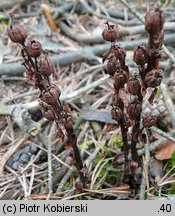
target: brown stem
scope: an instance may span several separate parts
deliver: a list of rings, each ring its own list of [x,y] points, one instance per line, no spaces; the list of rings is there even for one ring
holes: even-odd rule
[[[108,21],[105,22],[105,23],[108,27],[109,30],[110,28],[110,26]]]
[[[75,159],[76,161],[76,165],[77,169],[79,172],[81,183],[82,181],[83,188],[86,188],[87,179],[85,174],[82,171],[82,170],[84,166],[83,167],[83,162],[81,157],[80,152],[77,145],[77,138],[74,131],[73,127],[69,128],[65,127],[67,132],[68,140],[68,141],[70,144],[73,150]]]
[[[127,130],[123,123],[122,122],[120,126],[121,128],[122,137],[124,149],[125,163],[125,168],[127,166],[128,158],[129,151],[129,147],[127,135]]]
[[[138,141],[139,134],[142,132],[143,128],[141,129],[140,130],[141,115],[141,113],[138,118],[136,120],[133,126],[132,131],[131,146],[131,155],[133,156],[131,156],[134,161],[135,161],[140,165],[141,162],[140,161],[137,150],[136,146]],[[141,103],[143,106],[143,97],[141,93],[139,93],[138,98],[138,99]]]
[[[138,122],[136,122],[133,127],[132,132],[131,146],[131,150],[132,160],[138,162],[139,165],[140,163],[140,162],[136,146],[138,140],[138,136],[140,131],[140,123]]]

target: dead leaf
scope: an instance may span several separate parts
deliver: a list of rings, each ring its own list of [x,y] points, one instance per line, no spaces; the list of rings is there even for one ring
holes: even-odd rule
[[[157,160],[165,160],[170,159],[172,155],[175,151],[175,143],[171,141],[167,141],[158,149],[156,154],[155,157]]]

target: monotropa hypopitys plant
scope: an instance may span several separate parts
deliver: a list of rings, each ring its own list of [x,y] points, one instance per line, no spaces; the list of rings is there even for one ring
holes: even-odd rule
[[[60,100],[61,91],[58,86],[50,82],[50,77],[54,72],[54,67],[52,62],[48,55],[48,53],[44,51],[42,46],[40,42],[36,40],[27,41],[28,34],[24,26],[17,24],[13,24],[13,16],[11,16],[11,23],[7,30],[8,35],[11,40],[19,45],[21,49],[21,54],[23,58],[24,62],[22,64],[25,66],[26,70],[24,74],[27,83],[40,90],[39,100],[40,104],[43,109],[43,113],[44,117],[50,121],[55,121],[57,128],[57,132],[60,138],[64,141],[65,134],[68,139],[67,143],[73,150],[73,154],[71,155],[75,161],[75,165],[79,173],[80,178],[82,187],[86,187],[87,179],[85,169],[77,144],[77,138],[73,126],[75,119],[71,112],[70,108],[67,104],[63,105]]]
[[[147,13],[145,19],[145,28],[148,33],[148,44],[141,44],[134,49],[133,61],[138,65],[138,70],[131,74],[125,60],[126,58],[126,50],[119,44],[117,42],[119,36],[118,27],[107,22],[104,30],[102,33],[103,39],[111,43],[109,50],[103,55],[103,62],[107,62],[107,72],[112,78],[114,83],[113,88],[113,94],[111,107],[111,115],[113,119],[117,121],[121,129],[125,162],[125,167],[132,166],[132,162],[137,163],[138,167],[141,163],[141,162],[137,152],[137,144],[142,137],[143,142],[147,142],[147,129],[156,124],[156,116],[152,116],[151,113],[147,113],[147,115],[143,115],[143,101],[147,99],[151,104],[162,80],[163,71],[159,67],[159,60],[161,57],[161,49],[163,42],[164,35],[163,31],[163,27],[165,20],[163,12],[158,7],[154,10],[152,10]],[[128,156],[129,152],[131,152],[131,161],[129,161]],[[123,94],[125,94],[125,99],[123,98]],[[127,101],[125,100],[127,96]]]

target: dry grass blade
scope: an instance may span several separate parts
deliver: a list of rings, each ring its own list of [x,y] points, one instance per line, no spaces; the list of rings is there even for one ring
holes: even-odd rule
[[[89,194],[86,192],[83,193],[74,195],[67,197],[61,199],[64,200],[69,200],[75,198],[81,197],[81,196]]]
[[[28,192],[28,196],[31,195],[33,185],[35,173],[35,169],[36,168],[32,167],[31,177],[30,180]]]
[[[126,186],[118,187],[114,187],[105,189],[97,190],[85,189],[85,191],[92,193],[104,194],[105,195],[115,196],[121,194],[129,194],[130,192],[130,190],[127,184]]]
[[[95,168],[93,173],[91,182],[90,189],[93,189],[94,187],[94,185],[99,175],[103,168],[106,164],[108,161],[104,161],[104,158],[102,158],[99,162]],[[102,166],[101,164],[102,162]]]

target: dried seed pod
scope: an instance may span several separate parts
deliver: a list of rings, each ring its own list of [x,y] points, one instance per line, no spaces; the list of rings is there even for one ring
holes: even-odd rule
[[[40,56],[42,52],[42,47],[40,42],[38,41],[32,40],[34,41],[30,41],[28,47],[28,53],[30,57],[36,58]]]
[[[152,69],[154,70],[149,71],[146,75],[144,80],[147,86],[150,87],[154,88],[160,85],[160,84],[162,80],[162,70]]]
[[[40,66],[40,70],[41,74],[45,76],[50,76],[53,72],[54,74],[54,67],[51,60],[48,58],[44,59],[41,59],[39,64]]]
[[[113,119],[117,121],[120,123],[123,119],[123,114],[122,110],[118,107],[113,107],[111,111],[112,120]]]
[[[55,115],[53,111],[54,110],[48,109],[49,110],[45,111],[43,115],[47,120],[52,121],[55,119]]]
[[[119,91],[119,89],[124,87],[124,85],[128,80],[128,73],[126,71],[120,70],[119,72],[114,74],[114,86],[116,90],[118,89]]]
[[[139,65],[143,66],[144,64],[148,63],[149,55],[148,48],[142,44],[142,45],[135,48],[134,50],[134,54],[133,59],[136,64]]]
[[[135,100],[128,105],[127,110],[129,117],[131,120],[136,120],[140,118],[140,115],[142,111],[142,105],[140,101],[136,99],[137,100]]]
[[[58,100],[59,96],[60,98],[61,93],[60,89],[55,85],[53,84],[52,83],[49,91],[53,96],[55,99],[56,100]]]
[[[23,26],[21,25],[11,25],[7,27],[7,33],[9,38],[15,43],[25,44],[24,43],[27,37],[27,32]]]
[[[143,125],[145,128],[149,128],[155,125],[157,118],[155,116],[149,115],[145,117],[144,117],[143,121]]]
[[[41,92],[43,93],[40,95],[40,99],[44,102],[50,105],[56,104],[58,99],[60,95],[60,91],[59,88],[54,85],[52,85],[48,91]]]
[[[102,34],[103,39],[107,41],[112,42],[116,41],[118,38],[118,27],[115,25],[110,25],[108,24],[110,23],[106,22],[107,25],[103,31]]]
[[[165,20],[165,17],[162,11],[158,8],[158,9],[147,12],[146,16],[145,17],[145,27],[146,31],[153,35],[154,34],[158,33],[162,31]]]
[[[44,102],[51,105],[54,104],[56,104],[56,100],[55,100],[50,92],[45,92],[40,95],[40,99]]]
[[[116,59],[120,61],[120,63],[124,63],[125,61],[126,55],[126,51],[122,46],[118,45],[114,45],[114,55]]]
[[[107,73],[112,76],[114,76],[115,72],[116,72],[118,67],[117,68],[118,64],[119,63],[115,60],[117,59],[109,59],[108,63],[107,64]]]
[[[127,84],[128,90],[129,93],[133,95],[138,95],[139,94],[141,89],[141,85],[139,79],[134,76],[135,77],[133,77],[129,80]]]

